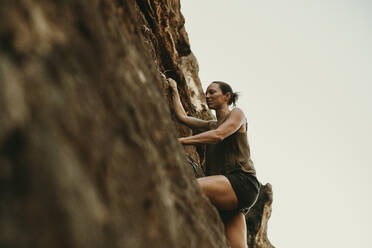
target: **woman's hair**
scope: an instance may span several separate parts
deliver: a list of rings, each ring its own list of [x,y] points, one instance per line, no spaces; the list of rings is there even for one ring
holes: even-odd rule
[[[237,101],[239,97],[239,93],[235,92],[233,92],[231,86],[228,84],[224,82],[220,81],[213,81],[212,83],[218,84],[221,90],[224,95],[230,92],[231,96],[229,100],[228,105],[234,104],[232,105],[235,106],[236,106],[236,101]]]

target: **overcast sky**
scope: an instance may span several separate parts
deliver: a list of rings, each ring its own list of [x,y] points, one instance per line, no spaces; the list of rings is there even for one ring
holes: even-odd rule
[[[372,99],[372,0],[270,0],[262,1],[240,0],[225,1],[217,0],[181,0],[181,8],[186,20],[186,29],[189,35],[191,48],[198,60],[204,90],[212,80],[221,80],[227,82],[242,95],[237,105],[245,112],[249,122],[249,138],[253,160],[261,183],[272,183],[274,194],[273,212],[269,223],[268,236],[273,245],[279,248],[297,248],[332,247],[343,248],[358,247],[363,248],[372,247],[371,231],[372,219],[372,168]]]

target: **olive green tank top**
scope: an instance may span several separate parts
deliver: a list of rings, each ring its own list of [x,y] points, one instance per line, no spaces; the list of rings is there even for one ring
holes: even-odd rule
[[[243,133],[237,131],[226,138],[222,141],[216,144],[207,144],[206,151],[206,172],[207,176],[212,175],[225,175],[231,173],[235,171],[240,170],[247,172],[252,175],[256,176],[256,172],[252,161],[250,157],[250,150],[247,137],[247,132]]]

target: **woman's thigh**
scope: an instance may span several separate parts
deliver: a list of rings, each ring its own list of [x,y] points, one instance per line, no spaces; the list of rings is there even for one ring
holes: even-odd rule
[[[225,176],[221,175],[213,175],[215,176],[210,176],[199,178],[197,180],[203,192],[211,201],[218,209],[225,210],[233,210],[237,208],[238,204],[238,200],[236,195],[229,181]]]

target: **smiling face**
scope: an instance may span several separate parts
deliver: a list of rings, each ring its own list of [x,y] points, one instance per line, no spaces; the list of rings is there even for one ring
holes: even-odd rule
[[[206,98],[207,104],[210,109],[217,109],[222,107],[223,105],[228,103],[230,97],[230,93],[224,94],[223,93],[221,89],[217,83],[211,83],[208,87],[206,91]]]

